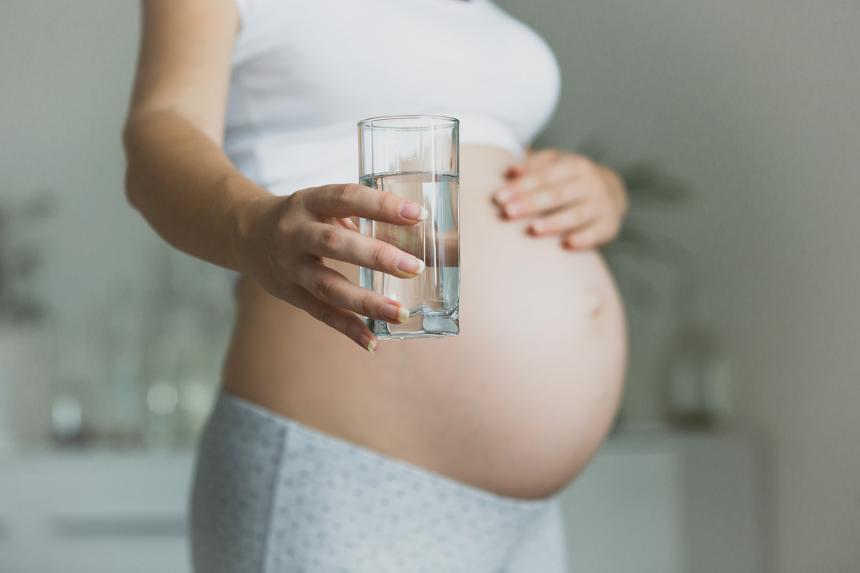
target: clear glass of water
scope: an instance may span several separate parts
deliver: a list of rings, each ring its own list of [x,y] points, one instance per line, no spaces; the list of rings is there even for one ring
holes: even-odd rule
[[[379,117],[362,120],[358,125],[359,143],[360,183],[372,188],[389,192],[424,206],[428,212],[426,219],[408,227],[364,219],[359,220],[361,233],[390,243],[424,261],[426,270],[416,277],[403,279],[364,267],[360,267],[360,285],[397,301],[409,309],[410,317],[405,323],[400,324],[367,318],[369,328],[379,339],[401,339],[431,336],[450,336],[459,334],[460,255],[459,242],[459,121],[452,117],[412,115]]]

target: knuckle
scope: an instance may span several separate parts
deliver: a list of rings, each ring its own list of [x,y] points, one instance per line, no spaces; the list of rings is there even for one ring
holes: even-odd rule
[[[390,258],[389,253],[389,248],[387,244],[380,242],[372,247],[370,255],[372,264],[377,268],[384,267],[386,262]]]
[[[366,294],[361,297],[358,302],[358,306],[357,311],[364,316],[371,316],[373,312],[374,308],[371,294]]]
[[[346,195],[350,195],[361,192],[364,188],[363,186],[356,183],[347,183],[342,186],[342,192]]]
[[[313,251],[313,233],[308,227],[307,223],[303,222],[296,225],[291,225],[284,231],[286,240],[285,242],[291,249],[295,247],[296,251],[301,252]]]
[[[331,192],[331,196],[332,200],[336,203],[342,203],[346,201],[351,193],[350,192],[347,185],[343,185],[334,188]]]
[[[319,245],[327,252],[335,252],[341,245],[341,238],[337,229],[332,226],[330,226],[320,232],[318,237]]]
[[[311,189],[300,189],[302,190],[297,190],[288,195],[285,201],[288,203],[300,203],[303,199],[307,197],[307,196]]]
[[[278,216],[274,224],[274,231],[277,236],[289,239],[291,237],[296,233],[297,227],[292,217],[289,217],[287,213],[281,212]]]
[[[334,283],[327,275],[319,275],[313,279],[313,289],[318,296],[328,301],[332,296],[334,292]]]
[[[282,213],[290,213],[294,212],[298,209],[306,206],[309,196],[314,191],[311,189],[301,189],[293,192],[284,198]]]
[[[395,212],[395,208],[394,205],[398,202],[394,195],[389,192],[380,192],[375,199],[375,207],[377,212],[386,214]]]

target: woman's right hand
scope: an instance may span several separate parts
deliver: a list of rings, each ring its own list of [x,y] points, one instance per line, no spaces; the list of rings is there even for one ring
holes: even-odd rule
[[[339,331],[372,353],[377,341],[363,320],[354,313],[378,320],[400,323],[408,318],[410,311],[394,300],[355,285],[339,272],[323,264],[323,257],[340,260],[380,271],[401,278],[413,278],[424,271],[424,262],[386,242],[359,234],[348,218],[355,216],[403,226],[414,225],[426,217],[427,209],[390,193],[355,184],[334,184],[300,190],[288,196],[267,195],[246,205],[239,217],[236,254],[242,270],[257,280],[270,294],[304,310],[318,320]]]

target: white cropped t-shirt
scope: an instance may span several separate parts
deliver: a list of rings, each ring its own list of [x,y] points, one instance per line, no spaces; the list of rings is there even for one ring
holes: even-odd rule
[[[558,100],[560,83],[557,61],[547,44],[534,31],[487,0],[236,0],[241,24],[235,43],[223,148],[238,169],[251,179],[278,196],[311,186],[358,181],[357,121],[381,115],[436,114],[459,118],[461,144],[486,144],[505,148],[519,155],[549,120]]]

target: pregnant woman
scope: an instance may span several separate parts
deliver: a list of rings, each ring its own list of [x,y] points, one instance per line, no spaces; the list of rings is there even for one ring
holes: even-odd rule
[[[191,506],[193,567],[200,572],[562,572],[566,557],[556,494],[582,470],[606,436],[620,399],[626,350],[622,306],[597,247],[615,236],[627,205],[623,185],[613,171],[584,157],[558,150],[531,151],[527,147],[556,107],[559,85],[557,61],[539,36],[488,0],[143,0],[143,43],[125,136],[128,198],[165,240],[187,253],[235,271],[236,323],[224,369],[222,390],[200,441]],[[421,206],[353,183],[357,176],[356,121],[390,114],[438,114],[461,119],[461,335],[378,343],[360,316],[396,323],[403,313],[397,302],[356,285],[360,265],[405,279],[422,271],[420,261],[390,244],[356,233],[350,218],[361,217],[410,226],[421,217]]]

